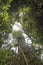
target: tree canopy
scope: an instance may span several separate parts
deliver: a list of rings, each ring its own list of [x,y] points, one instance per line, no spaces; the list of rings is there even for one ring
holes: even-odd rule
[[[37,52],[36,54],[37,51],[41,53],[42,52],[43,54],[43,49],[42,51],[43,45],[43,0],[0,0],[0,65],[15,65],[13,64],[18,65],[23,65],[21,64],[25,65],[29,65],[27,64],[32,65],[37,65],[35,64],[39,65],[43,65],[43,62],[42,64],[41,59],[40,61],[38,57],[37,56]],[[15,23],[16,21],[21,23],[21,24],[23,28],[23,30],[32,41],[32,45],[34,43],[35,45],[35,43],[39,45],[39,46],[42,45],[42,48],[39,48],[38,46],[38,50],[34,50],[36,49],[32,46],[30,49],[27,45],[26,47],[24,40],[25,42],[23,35],[22,37],[22,32],[20,31],[12,31],[12,27]],[[9,47],[9,49],[5,48],[7,49],[1,47],[3,46],[1,45],[5,44],[5,41],[7,45],[6,39],[7,41],[9,37],[9,35],[11,32],[13,36],[13,40],[16,39],[18,44],[16,47],[18,46],[19,51],[20,53],[18,55],[11,50]],[[13,41],[12,45],[14,43]],[[14,48],[14,45],[13,46]]]

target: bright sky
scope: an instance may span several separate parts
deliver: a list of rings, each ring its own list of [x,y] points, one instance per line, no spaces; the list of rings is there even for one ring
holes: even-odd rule
[[[12,47],[11,50],[12,50],[18,54],[18,47]]]
[[[19,17],[23,16],[23,12],[20,12]]]
[[[13,26],[13,31],[17,30],[15,31],[22,31],[20,32],[24,31],[22,29],[22,25],[20,23],[16,21],[14,25]]]

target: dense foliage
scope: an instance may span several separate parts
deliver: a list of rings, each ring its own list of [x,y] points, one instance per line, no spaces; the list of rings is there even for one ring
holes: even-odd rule
[[[12,21],[11,17],[8,12],[10,5],[11,0],[5,0],[7,1],[3,0],[5,1],[1,0],[0,1],[0,46],[4,43],[4,39],[5,41],[8,37],[9,31],[10,33],[12,28],[11,27],[11,19]]]
[[[15,31],[12,32],[12,25],[14,25],[15,21],[17,21],[21,23],[23,27],[24,32],[25,32],[32,41],[33,43],[37,43],[38,45],[41,44],[43,45],[43,0],[0,0],[0,65],[43,65],[41,61],[37,56],[37,52],[36,54],[37,50],[34,50],[36,49],[32,47],[30,48],[23,43],[26,43],[22,41],[24,41],[24,36],[23,38],[22,33],[20,30],[19,32]],[[13,37],[16,38],[18,45],[17,45],[19,48],[19,54],[18,55],[12,51],[11,51],[10,47],[9,49],[2,48],[2,46],[7,39],[8,39],[9,33],[13,32],[11,33],[13,33]],[[39,55],[41,53],[40,48],[39,48],[38,52],[40,52]],[[42,47],[43,49],[43,46]]]

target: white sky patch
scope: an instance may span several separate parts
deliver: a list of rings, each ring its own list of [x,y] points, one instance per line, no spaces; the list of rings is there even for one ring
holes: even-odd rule
[[[12,33],[10,33],[8,39],[8,44],[13,44],[14,39],[13,38]]]
[[[12,47],[11,50],[12,50],[18,54],[18,47]]]
[[[33,44],[32,43],[31,39],[24,33],[21,34],[23,35],[25,39],[25,43],[29,45]]]
[[[12,33],[10,33],[9,36],[9,38],[12,38]]]
[[[23,38],[27,38],[27,35],[24,33],[21,34],[25,37]]]
[[[23,12],[20,12],[19,17],[23,16]]]
[[[22,26],[21,23],[20,23],[16,21],[14,25],[13,26],[13,30],[11,31],[16,31],[14,30],[18,31],[22,31],[20,32],[24,31],[22,30]]]
[[[41,56],[41,61],[43,58],[43,54],[39,55]]]
[[[33,44],[32,43],[31,39],[27,38],[25,39],[25,43],[29,44]]]
[[[2,48],[5,47],[6,49],[7,45],[8,44],[4,44],[3,43]]]
[[[8,44],[12,43],[12,39],[11,41],[10,39]]]

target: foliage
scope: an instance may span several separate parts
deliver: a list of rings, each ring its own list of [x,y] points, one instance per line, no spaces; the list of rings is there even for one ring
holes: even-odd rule
[[[22,25],[25,32],[32,40],[33,41],[35,42],[33,43],[39,43],[37,44],[42,43],[43,43],[43,0],[23,0],[25,1],[21,0],[0,0],[0,47],[1,47],[4,42],[4,40],[5,42],[8,37],[9,33],[11,33],[12,28],[12,24],[14,24],[14,19],[16,20],[20,20],[18,21],[21,22]],[[21,53],[18,57],[16,54],[14,54],[10,49],[8,50],[3,49],[5,48],[0,48],[0,61],[0,65],[15,65],[13,64],[17,65],[21,64],[22,65],[26,65],[26,62],[25,62],[23,57]],[[41,60],[37,59],[37,56],[36,58],[35,53],[37,52],[33,53],[35,51],[27,46],[25,46],[21,39],[24,39],[21,32],[14,31],[13,33],[13,37],[18,39],[18,43],[20,43],[20,47],[22,44],[22,49],[24,53],[24,54],[27,58],[28,62],[29,65],[43,65],[40,61]],[[23,13],[22,14],[22,15],[19,14]],[[13,16],[12,14],[13,12]],[[24,60],[24,64],[23,62]],[[20,48],[19,49],[20,51]]]
[[[12,0],[3,0],[5,1],[1,0],[0,1],[0,46],[3,45],[1,44],[5,42],[3,42],[5,38],[6,40],[10,31],[11,33],[11,27],[12,29],[11,24],[12,23],[11,20],[12,20],[11,17],[8,12],[10,5],[10,4]]]
[[[23,38],[22,32],[20,31],[13,31],[13,38]]]
[[[13,9],[13,11],[18,12],[18,15],[17,16],[18,16],[18,19],[21,19],[21,21],[23,23],[23,27],[25,31],[31,37],[31,36],[36,39],[35,43],[43,43],[43,0],[24,0],[24,3],[23,0],[19,0],[17,1],[17,0],[16,1],[14,0],[12,1],[12,3],[11,3],[11,8],[10,9],[12,11],[11,8]],[[20,12],[23,12],[23,16],[21,18],[19,18],[19,14],[20,14]],[[24,14],[25,11],[25,14]],[[13,8],[12,8],[13,7]],[[19,12],[18,12],[19,11]]]
[[[15,57],[14,53],[10,50],[10,51],[3,49],[5,48],[0,48],[0,65],[6,65],[13,64],[13,59],[12,61],[13,57]]]

